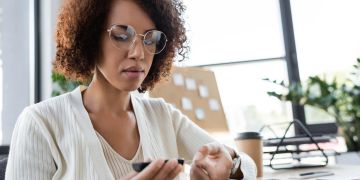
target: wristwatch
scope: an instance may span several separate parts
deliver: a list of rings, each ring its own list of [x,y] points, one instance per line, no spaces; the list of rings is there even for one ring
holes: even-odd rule
[[[243,174],[241,170],[241,158],[235,151],[235,158],[233,158],[233,167],[232,165],[231,173],[229,177],[231,179],[237,179],[235,180],[243,179]]]

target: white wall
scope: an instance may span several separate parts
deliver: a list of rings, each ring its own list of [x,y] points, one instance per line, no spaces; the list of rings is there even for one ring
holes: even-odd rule
[[[30,101],[29,76],[29,58],[30,54],[29,41],[29,1],[17,0],[6,0],[2,2],[3,4],[2,40],[3,55],[2,53],[3,65],[3,108],[1,126],[2,139],[0,144],[9,144],[10,142],[12,131],[17,118],[24,107],[28,105]]]
[[[29,62],[34,62],[33,55],[33,42],[34,38],[32,29],[33,27],[32,20],[32,6],[33,0],[28,1],[18,0],[12,0],[10,1],[3,1],[2,44],[3,76],[3,88],[2,86],[3,105],[1,121],[1,133],[0,138],[1,144],[10,144],[11,137],[14,126],[18,116],[24,108],[30,104],[34,103],[34,96],[33,86],[34,88],[33,71],[34,65]],[[52,88],[51,75],[52,63],[55,54],[54,31],[56,22],[56,18],[60,2],[60,0],[41,0],[41,13],[40,11],[41,21],[40,33],[41,39],[41,85],[41,99],[46,99],[50,97]]]
[[[42,83],[41,92],[41,99],[43,100],[51,97],[52,85],[51,75],[52,65],[55,55],[55,39],[54,41],[55,33],[56,19],[58,14],[58,10],[60,5],[60,0],[41,0],[41,57],[41,64],[42,68],[41,75],[41,85]]]

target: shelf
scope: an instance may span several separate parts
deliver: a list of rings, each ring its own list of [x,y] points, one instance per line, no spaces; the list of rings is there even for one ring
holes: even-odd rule
[[[300,137],[285,137],[281,144],[282,146],[289,145],[294,145],[309,144],[313,144],[313,143],[309,137],[300,136]],[[272,139],[267,139],[263,141],[263,146],[266,147],[274,146],[278,146],[281,140],[281,138],[270,138]],[[329,136],[314,136],[313,139],[318,143],[330,142],[331,138],[332,140],[333,138]]]

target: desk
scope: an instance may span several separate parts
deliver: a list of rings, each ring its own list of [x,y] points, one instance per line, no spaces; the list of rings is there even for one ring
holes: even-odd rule
[[[258,178],[258,180],[284,180],[288,179],[292,177],[298,177],[299,174],[302,173],[318,171],[326,171],[334,173],[334,175],[315,178],[309,179],[312,180],[320,179],[333,180],[360,180],[360,165],[329,165],[324,167],[310,168],[296,169],[278,170],[274,170],[269,167],[264,167],[264,175],[262,178]]]

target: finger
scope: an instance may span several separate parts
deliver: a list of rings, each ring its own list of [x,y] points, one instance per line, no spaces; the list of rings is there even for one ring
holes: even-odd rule
[[[221,144],[214,142],[216,143],[210,143],[205,145],[201,147],[197,153],[194,158],[194,165],[197,167],[206,171],[211,179],[216,178],[224,172],[231,168],[232,162],[231,164],[231,159],[230,155],[226,154],[225,151],[225,146],[224,148]],[[228,158],[225,156],[229,156]]]
[[[208,154],[208,145],[204,145],[197,151],[200,153],[205,156],[206,155]]]
[[[206,144],[207,149],[207,153],[210,155],[216,155],[222,152],[222,148],[223,148],[221,144],[217,143],[209,143],[211,144]]]
[[[137,174],[139,175],[135,176],[140,179],[151,179],[157,175],[165,163],[163,159],[158,159],[153,161],[144,169],[144,170]]]
[[[225,154],[220,154],[215,158],[210,158],[208,157],[201,160],[195,161],[194,166],[204,170],[208,175],[211,179],[223,179],[229,176],[231,169],[232,165],[232,161],[225,157]]]
[[[193,165],[197,167],[202,169],[207,170],[211,167],[210,166],[208,158],[203,158],[201,159],[195,159]]]
[[[211,158],[207,157],[202,159],[196,160],[195,160],[193,164],[198,167],[205,170],[211,176],[209,177],[213,177],[216,173],[217,174],[230,170],[232,166],[232,161],[225,156],[225,154],[221,154],[223,155],[220,155],[215,158]]]
[[[183,166],[181,165],[177,165],[175,169],[168,175],[168,179],[173,179],[183,170]]]
[[[176,168],[178,164],[177,160],[173,159],[165,163],[161,169],[156,175],[153,179],[157,179],[161,180],[169,178],[168,177],[175,168],[176,170]]]
[[[207,158],[206,159],[208,152],[208,147],[205,145],[201,147],[195,155],[193,159],[193,164],[197,166],[198,167],[205,169],[204,165],[206,164]]]
[[[208,154],[208,149],[207,145],[203,145],[198,151],[195,155],[193,159],[194,162],[204,159]]]
[[[197,163],[196,162],[200,161],[206,157],[207,156],[200,152],[197,152],[194,156],[193,161],[193,163]]]
[[[190,175],[191,179],[200,180],[210,180],[210,178],[206,172],[202,169],[196,166],[192,166],[191,168]]]

